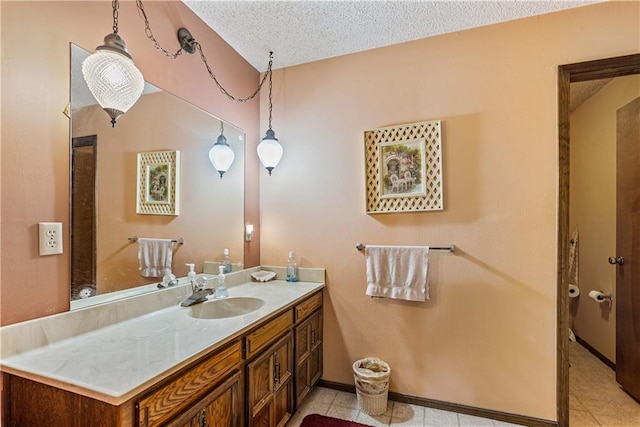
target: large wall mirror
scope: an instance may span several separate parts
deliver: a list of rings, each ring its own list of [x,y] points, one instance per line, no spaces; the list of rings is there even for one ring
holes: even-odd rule
[[[134,238],[157,238],[180,240],[172,247],[172,273],[179,277],[187,274],[186,263],[195,263],[197,273],[202,271],[204,261],[222,261],[224,248],[229,249],[234,270],[243,268],[244,232],[244,131],[147,82],[141,99],[112,127],[107,115],[93,99],[82,76],[81,63],[90,53],[81,47],[71,44],[71,150],[71,278],[70,289],[73,309],[114,297],[129,295],[134,292],[155,290],[162,277],[143,277],[140,272],[139,245]],[[137,213],[138,171],[138,154],[160,151],[179,151],[179,215]],[[210,162],[208,153],[222,131],[235,154],[235,160],[228,172],[221,178]]]

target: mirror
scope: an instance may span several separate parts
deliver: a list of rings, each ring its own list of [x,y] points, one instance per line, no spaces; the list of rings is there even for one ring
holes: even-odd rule
[[[159,238],[176,240],[172,249],[172,271],[177,277],[186,276],[186,263],[195,263],[197,273],[202,271],[204,261],[222,261],[224,248],[229,249],[233,270],[243,268],[244,234],[244,131],[223,121],[171,94],[148,83],[139,101],[112,127],[107,115],[95,101],[87,88],[82,75],[81,63],[91,52],[71,44],[71,141],[70,145],[71,183],[71,289],[72,309],[87,305],[88,300],[99,302],[106,296],[129,296],[134,292],[155,290],[162,277],[142,277],[139,270],[139,245],[135,238]],[[179,151],[176,199],[180,214],[137,214],[138,186],[144,194],[144,184],[149,176],[146,162],[140,168],[142,178],[138,178],[138,154],[159,151]],[[221,132],[221,126],[229,144],[235,154],[235,161],[221,179],[207,155]]]

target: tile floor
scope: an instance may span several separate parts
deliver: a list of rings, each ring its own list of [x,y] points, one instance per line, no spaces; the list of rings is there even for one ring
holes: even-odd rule
[[[640,405],[622,390],[615,380],[615,372],[579,344],[571,342],[569,347],[570,353],[570,427],[629,427],[640,426]],[[386,413],[379,416],[371,416],[358,409],[356,394],[317,387],[288,423],[286,427],[298,427],[306,415],[316,413],[357,422],[376,427],[381,426],[405,426],[416,427],[439,426],[453,427],[514,426],[504,422],[397,402],[389,401]]]
[[[383,426],[403,426],[410,427],[443,426],[449,427],[514,426],[513,424],[451,412],[397,402],[388,401],[387,411],[383,414],[378,416],[371,416],[358,409],[357,398],[355,394],[320,387],[316,387],[311,394],[286,425],[286,427],[298,427],[306,415],[316,413],[342,419],[354,421],[374,427]]]
[[[570,381],[570,394],[569,398],[570,410],[570,427],[627,427],[640,426],[640,405],[621,389],[615,380],[615,372],[578,343],[570,342],[569,353],[571,367],[569,371]]]

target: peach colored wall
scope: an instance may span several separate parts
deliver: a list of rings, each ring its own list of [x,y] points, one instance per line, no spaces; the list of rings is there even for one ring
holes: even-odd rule
[[[570,302],[574,332],[615,364],[616,357],[616,270],[606,260],[616,252],[616,111],[640,95],[640,75],[617,77],[572,113],[570,118],[571,164],[571,230],[579,229],[579,285],[582,293]],[[598,303],[588,297],[589,290],[597,290],[614,295],[614,304]]]
[[[0,4],[2,24],[2,236],[0,324],[4,325],[63,311],[69,309],[69,254],[45,257],[38,257],[37,225],[38,221],[62,221],[68,241],[69,201],[69,120],[61,113],[69,101],[69,44],[73,42],[92,51],[112,29],[111,1],[63,2],[4,2]],[[247,218],[258,225],[258,170],[255,146],[259,139],[259,103],[257,99],[246,104],[234,104],[218,91],[197,55],[183,55],[172,61],[156,50],[144,33],[144,25],[133,2],[120,2],[119,31],[146,80],[244,129],[247,140]],[[170,51],[179,48],[175,35],[178,28],[186,26],[201,44],[220,81],[233,93],[242,96],[252,92],[259,80],[259,73],[179,1],[151,2],[144,5],[156,38]],[[248,265],[259,263],[259,237],[256,237],[244,261]]]
[[[562,64],[640,52],[640,2],[612,2],[440,36],[275,71],[273,127],[285,149],[283,159],[270,178],[261,180],[262,264],[284,264],[288,250],[295,250],[303,267],[327,267],[327,284],[325,304],[324,380],[353,384],[351,365],[358,358],[373,355],[389,362],[392,369],[390,390],[404,394],[552,420],[556,420],[556,366],[557,106],[557,67]],[[366,215],[365,206],[363,131],[379,127],[435,119],[443,120],[444,212]],[[457,244],[456,255],[436,251],[430,255],[431,300],[421,303],[366,298],[364,256],[354,248],[358,241],[371,244]]]
[[[147,283],[158,282],[157,278],[143,278],[138,272],[138,245],[129,243],[129,236],[169,238],[183,237],[186,244],[174,247],[172,269],[176,276],[186,276],[188,269],[186,263],[195,263],[197,273],[202,271],[204,261],[222,261],[223,249],[228,248],[233,261],[241,259],[244,247],[243,224],[244,179],[243,142],[238,139],[242,132],[227,125],[225,132],[229,144],[236,153],[236,160],[222,180],[209,161],[208,153],[220,132],[220,121],[167,92],[145,94],[119,122],[115,129],[111,127],[108,117],[98,105],[87,107],[73,113],[73,136],[97,135],[98,235],[98,243],[96,284],[98,293],[106,293]],[[179,200],[180,214],[176,216],[136,214],[137,153],[161,150],[180,150],[180,189]]]

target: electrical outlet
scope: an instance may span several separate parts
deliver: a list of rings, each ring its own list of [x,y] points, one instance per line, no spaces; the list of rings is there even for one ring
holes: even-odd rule
[[[58,222],[41,222],[39,225],[39,253],[41,256],[46,255],[63,254],[62,223]]]

